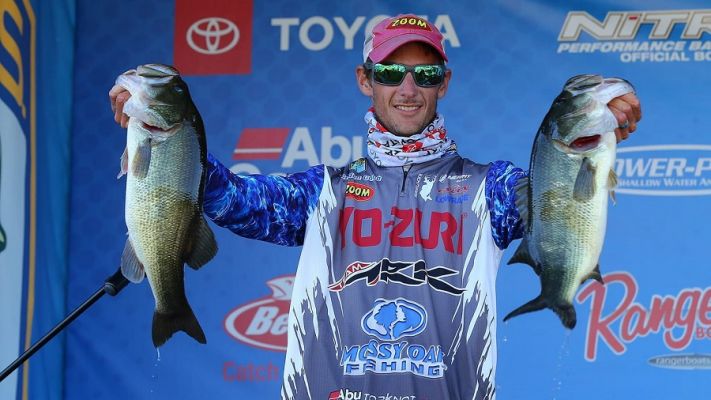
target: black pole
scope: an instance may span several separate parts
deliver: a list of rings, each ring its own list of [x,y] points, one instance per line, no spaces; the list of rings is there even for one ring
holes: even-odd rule
[[[97,301],[105,294],[116,296],[130,282],[122,275],[120,267],[114,274],[107,279],[102,287],[98,290],[87,300],[73,311],[63,320],[37,342],[28,349],[10,365],[0,373],[0,383],[23,363],[61,331]]]

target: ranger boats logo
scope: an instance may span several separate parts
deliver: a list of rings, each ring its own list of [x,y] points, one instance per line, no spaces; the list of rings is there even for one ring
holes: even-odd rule
[[[590,300],[590,313],[586,335],[585,360],[596,361],[600,347],[604,346],[618,355],[624,354],[637,339],[657,336],[669,350],[678,352],[688,348],[694,340],[707,342],[711,337],[711,286],[704,288],[694,287],[681,289],[677,294],[654,294],[646,301],[638,299],[640,293],[644,292],[634,277],[626,271],[608,273],[603,277],[605,285],[595,282],[584,287],[576,297],[577,301],[582,304]],[[677,361],[657,357],[654,361],[649,362],[656,366],[668,366]],[[678,363],[687,362],[699,366],[699,360],[687,360]],[[711,365],[706,359],[706,365]],[[619,292],[623,293],[620,299]]]
[[[293,274],[272,279],[266,283],[273,290],[271,295],[240,306],[230,312],[224,320],[224,328],[230,336],[239,341],[251,346],[269,350],[286,351],[287,339],[287,326],[290,303],[294,279]]]
[[[615,193],[650,196],[690,196],[711,195],[711,145],[679,144],[681,145],[661,145],[628,147],[618,148],[615,164],[615,171],[618,177],[618,184]]]

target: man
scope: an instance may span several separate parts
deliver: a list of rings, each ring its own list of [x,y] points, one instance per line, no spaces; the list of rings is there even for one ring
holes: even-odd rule
[[[284,245],[303,245],[293,289],[282,397],[289,399],[335,399],[368,395],[396,399],[492,399],[495,394],[496,339],[495,277],[503,249],[522,234],[519,214],[514,205],[514,185],[526,173],[501,160],[485,166],[460,157],[446,130],[443,117],[437,113],[437,101],[446,94],[451,77],[440,33],[430,22],[412,15],[400,15],[377,24],[364,44],[364,64],[356,68],[356,81],[361,92],[373,100],[365,119],[368,125],[368,156],[340,169],[320,166],[287,177],[234,175],[210,156],[204,210],[213,221],[241,235]],[[616,133],[619,141],[633,132],[642,114],[635,94],[627,94],[608,103],[621,126]],[[125,128],[128,119],[121,110],[129,95],[123,88],[115,87],[109,92],[116,119]]]

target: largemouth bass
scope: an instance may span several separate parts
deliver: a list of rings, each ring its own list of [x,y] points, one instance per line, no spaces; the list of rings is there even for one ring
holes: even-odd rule
[[[579,75],[567,81],[561,94],[556,98],[537,133],[532,149],[529,176],[517,186],[517,207],[524,222],[524,238],[509,263],[525,263],[530,265],[539,276],[542,294],[505,316],[504,321],[521,314],[548,308],[557,314],[565,327],[572,329],[576,323],[576,314],[572,301],[579,286],[590,277],[602,282],[598,263],[606,230],[608,196],[616,185],[617,178],[613,170],[616,150],[615,130],[619,124],[607,105],[610,100],[634,90],[628,82],[614,78],[605,79],[595,75]]]
[[[206,140],[202,120],[190,97],[187,86],[173,67],[150,63],[128,71],[118,77],[116,83],[129,91],[131,95],[123,110],[129,117],[126,149],[121,159],[121,175],[127,174],[125,210],[125,219],[128,230],[128,237],[121,260],[122,273],[132,282],[140,282],[146,274],[155,299],[155,307],[152,325],[152,339],[155,347],[161,346],[177,331],[182,330],[199,342],[206,343],[205,335],[186,298],[184,286],[184,263],[197,270],[216,255],[217,247],[213,233],[204,218],[202,205],[206,158]]]

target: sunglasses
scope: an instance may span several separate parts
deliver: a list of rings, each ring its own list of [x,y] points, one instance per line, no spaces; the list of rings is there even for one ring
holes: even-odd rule
[[[408,72],[411,72],[416,84],[421,87],[434,87],[439,85],[443,82],[446,69],[444,65],[438,64],[427,64],[411,66],[400,64],[389,64],[371,63],[369,62],[364,64],[365,69],[371,72],[373,80],[380,84],[390,86],[397,86],[401,84]]]

